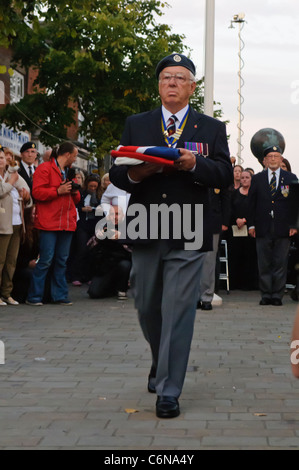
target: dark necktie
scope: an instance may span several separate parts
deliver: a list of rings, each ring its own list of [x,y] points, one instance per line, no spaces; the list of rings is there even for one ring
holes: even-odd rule
[[[28,167],[29,171],[29,177],[32,182],[33,170],[32,172],[32,167],[30,166]]]
[[[167,126],[168,137],[172,136],[176,131],[176,126],[175,122],[178,120],[176,116],[174,115],[173,115],[169,118]],[[163,169],[163,173],[168,174],[175,172],[176,170],[175,168],[168,166],[164,166]]]
[[[276,173],[274,172],[272,172],[272,177],[270,183],[270,187],[271,197],[273,198],[275,196],[276,192]]]
[[[168,134],[169,136],[173,135],[176,131],[176,127],[175,123],[177,119],[175,115],[173,115],[169,118],[167,128]]]

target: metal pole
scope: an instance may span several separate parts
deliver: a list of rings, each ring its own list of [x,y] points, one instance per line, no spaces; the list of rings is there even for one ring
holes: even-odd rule
[[[237,162],[240,166],[242,161],[241,155],[242,151],[242,109],[241,111],[242,105],[242,99],[241,90],[242,86],[241,75],[242,66],[241,51],[242,50],[241,43],[241,24],[239,21],[239,93],[239,97],[238,118],[238,143]]]
[[[213,117],[214,89],[214,41],[215,19],[215,0],[206,0],[206,8],[205,31],[205,57],[204,90],[204,112],[205,114]]]
[[[238,141],[237,160],[237,164],[242,164],[243,160],[241,156],[243,148],[242,141],[242,137],[244,133],[242,129],[242,122],[244,118],[242,111],[242,105],[244,101],[242,94],[242,89],[244,82],[242,75],[242,71],[244,64],[242,57],[242,51],[244,47],[244,43],[241,37],[241,32],[244,26],[245,22],[244,18],[246,14],[242,13],[233,16],[230,28],[233,28],[233,23],[239,23],[239,49],[238,53],[239,59],[239,68],[238,75],[239,79],[238,98],[238,136],[237,143]]]

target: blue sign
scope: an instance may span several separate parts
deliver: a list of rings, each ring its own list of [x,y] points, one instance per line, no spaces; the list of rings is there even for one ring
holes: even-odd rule
[[[2,124],[0,128],[0,144],[4,147],[8,147],[16,153],[19,153],[20,149],[24,143],[28,142],[30,139],[28,134],[24,132],[17,132],[12,130],[5,126],[5,124]]]

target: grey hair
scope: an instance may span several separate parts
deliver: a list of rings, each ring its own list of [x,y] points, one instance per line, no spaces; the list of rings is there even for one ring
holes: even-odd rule
[[[190,70],[190,79],[194,82],[196,82],[196,78],[192,72]]]

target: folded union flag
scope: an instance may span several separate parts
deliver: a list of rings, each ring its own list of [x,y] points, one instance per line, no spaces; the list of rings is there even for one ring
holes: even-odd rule
[[[173,165],[174,161],[181,157],[179,149],[173,148],[154,146],[145,147],[131,146],[119,146],[116,151],[111,151],[111,156],[117,159],[113,162],[117,165],[134,165],[142,163],[144,161],[149,162],[156,163],[160,165]]]

